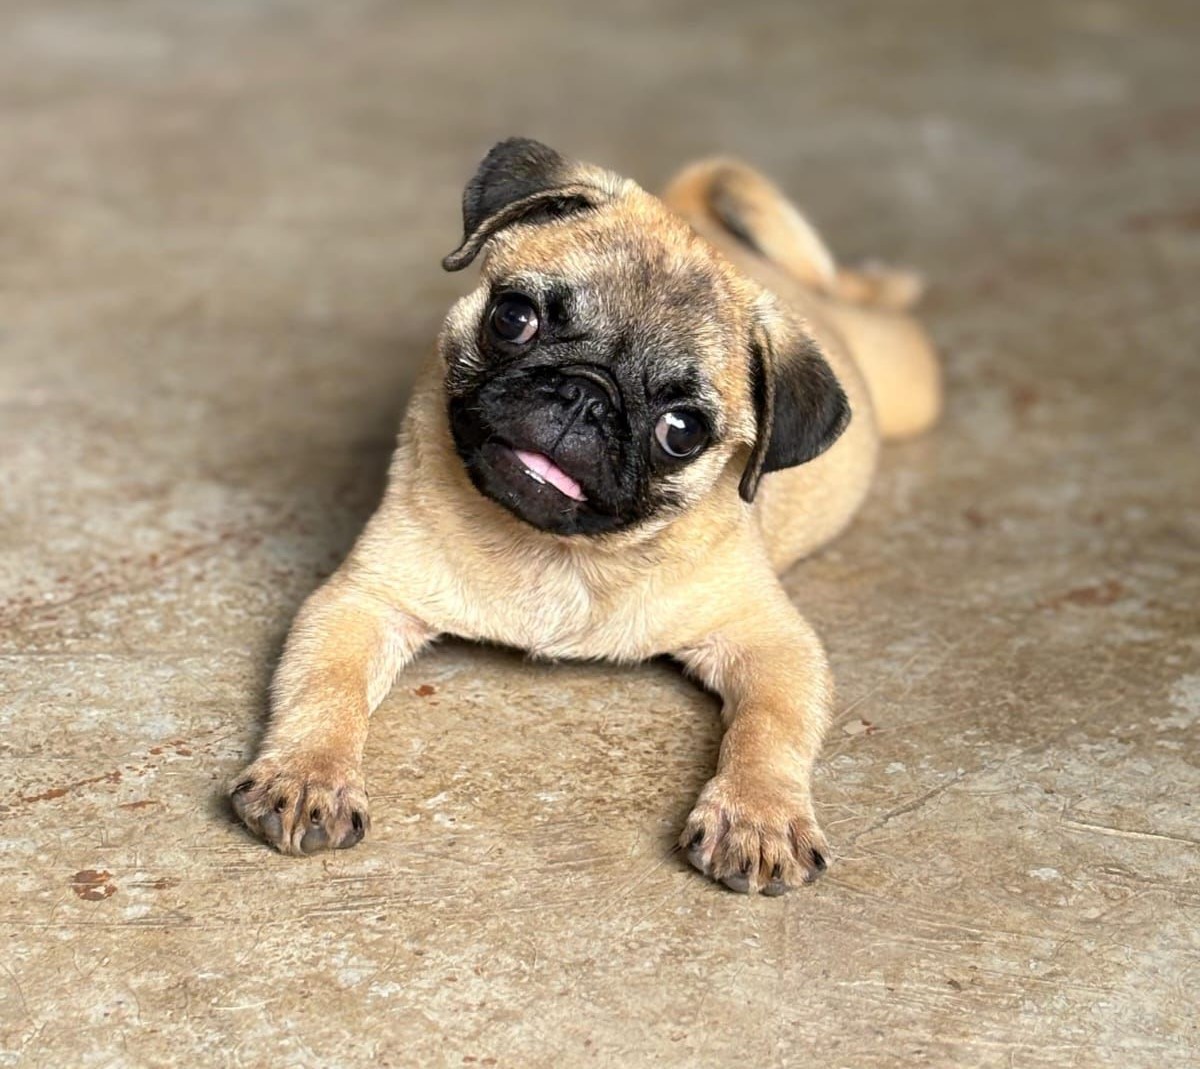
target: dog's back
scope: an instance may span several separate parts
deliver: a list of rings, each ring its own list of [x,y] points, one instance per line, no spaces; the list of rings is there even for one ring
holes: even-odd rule
[[[857,270],[841,267],[811,223],[768,179],[742,163],[716,159],[691,165],[671,182],[661,198],[737,266],[806,318],[848,395],[854,415],[848,430],[829,451],[810,463],[769,475],[758,504],[765,539],[776,568],[782,570],[834,537],[850,520],[869,488],[880,439],[900,439],[921,433],[936,421],[942,405],[941,373],[934,349],[922,326],[909,312],[924,288],[919,276],[907,271],[870,267]],[[807,519],[803,525],[788,522],[800,509]]]

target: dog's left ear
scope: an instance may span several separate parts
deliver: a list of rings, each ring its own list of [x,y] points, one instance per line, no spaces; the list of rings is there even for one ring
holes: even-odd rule
[[[753,502],[763,475],[810,461],[828,449],[844,431],[851,418],[849,403],[815,339],[800,324],[784,322],[776,315],[769,316],[769,321],[756,325],[751,345],[750,374],[757,429],[751,455],[739,485],[740,495],[746,502]]]
[[[543,222],[590,210],[609,200],[614,190],[607,172],[568,160],[544,144],[527,138],[511,138],[494,145],[464,189],[462,206],[464,237],[460,246],[442,260],[446,271],[460,271],[472,262],[486,243],[501,230],[517,223]]]

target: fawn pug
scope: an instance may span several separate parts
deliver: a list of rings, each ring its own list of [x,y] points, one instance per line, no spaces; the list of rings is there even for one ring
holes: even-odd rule
[[[568,160],[534,140],[512,139],[493,147],[464,191],[464,241],[443,263],[452,271],[484,258],[479,286],[453,306],[405,417],[384,498],[341,569],[308,599],[294,624],[272,686],[270,722],[258,757],[232,784],[232,806],[250,829],[285,853],[302,854],[357,844],[369,826],[361,762],[369,716],[420,649],[440,634],[504,643],[544,657],[636,661],[668,653],[723,700],[724,734],[718,765],[682,829],[681,842],[695,868],[737,890],[774,894],[817,877],[829,852],[814,813],[809,777],[831,709],[832,683],[822,643],[783,591],[776,575],[841,531],[868,492],[881,439],[915,434],[936,420],[942,396],[932,345],[907,310],[919,294],[919,281],[904,272],[841,269],[809,223],[763,176],[731,160],[703,162],[683,172],[660,199],[608,170]]]

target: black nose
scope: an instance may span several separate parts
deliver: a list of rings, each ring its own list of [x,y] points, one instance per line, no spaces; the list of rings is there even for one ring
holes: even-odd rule
[[[620,408],[620,394],[615,382],[608,373],[602,370],[579,366],[562,369],[562,378],[557,392],[571,407],[585,409],[596,417]]]

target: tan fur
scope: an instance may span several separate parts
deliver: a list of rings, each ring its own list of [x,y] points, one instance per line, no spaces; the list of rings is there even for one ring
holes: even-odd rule
[[[940,367],[932,344],[917,319],[903,312],[920,297],[924,285],[915,273],[874,265],[852,270],[839,267],[808,221],[790,205],[773,184],[743,164],[725,160],[710,160],[688,167],[670,183],[662,198],[741,270],[764,285],[805,318],[827,354],[841,361],[834,369],[840,377],[848,373],[843,356],[851,360],[869,390],[878,435],[885,439],[905,438],[926,431],[939,417],[942,399]],[[749,201],[746,224],[767,228],[759,243],[768,256],[756,255],[731,235],[713,210],[711,189],[718,175],[727,183],[736,174],[735,186]],[[785,251],[779,248],[783,237],[789,238]]]
[[[847,282],[808,223],[764,180],[742,167],[739,189],[748,213],[769,230],[773,260],[748,250],[713,218],[706,186],[719,163],[693,167],[672,184],[663,202],[603,171],[614,205],[583,225],[515,226],[490,241],[482,281],[553,255],[563,270],[588,271],[623,239],[654,245],[668,269],[704,270],[721,295],[721,314],[713,323],[692,325],[729,423],[728,441],[692,465],[685,482],[700,498],[684,511],[613,535],[561,538],[524,524],[472,488],[447,426],[443,361],[433,359],[414,392],[393,461],[386,496],[339,572],[307,601],[290,636],[272,691],[271,724],[259,758],[235,782],[233,804],[249,826],[286,853],[356,843],[367,820],[360,765],[368,718],[394,678],[428,640],[442,633],[518,646],[538,656],[632,662],[667,653],[723,698],[726,731],[717,768],[688,820],[681,840],[697,868],[737,889],[776,893],[818,875],[828,851],[814,815],[808,779],[830,711],[833,684],[821,642],[785,596],[775,574],[833,537],[848,522],[869,489],[881,434],[914,433],[934,420],[941,398],[932,350],[916,322],[898,311],[843,301]],[[737,487],[755,431],[745,352],[730,343],[759,317],[781,336],[809,327],[816,335],[854,410],[849,428],[828,451],[808,464],[768,475],[753,508],[741,501]],[[479,322],[483,286],[452,309],[440,346]],[[864,301],[883,291],[861,285],[853,296]],[[893,292],[873,303],[895,304]]]

